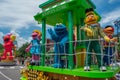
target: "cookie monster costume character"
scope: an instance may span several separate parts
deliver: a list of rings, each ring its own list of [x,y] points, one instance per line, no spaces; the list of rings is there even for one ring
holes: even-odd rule
[[[110,60],[114,57],[112,56],[113,54],[115,44],[113,43],[117,41],[117,40],[118,39],[113,37],[114,30],[113,26],[109,25],[107,26],[103,29],[103,30],[106,35],[113,41],[115,41],[113,42],[109,42],[109,43],[105,41],[104,43],[105,55],[103,58],[104,64],[108,66],[111,64],[112,60]]]
[[[84,69],[85,71],[89,71],[90,69],[91,62],[91,58],[92,54],[93,49],[96,54],[97,61],[98,63],[98,67],[99,67],[101,71],[106,71],[106,67],[102,65],[104,64],[101,62],[101,50],[100,45],[98,40],[91,40],[94,39],[99,39],[99,35],[101,37],[103,37],[108,43],[110,40],[111,39],[106,36],[101,28],[99,23],[98,22],[98,17],[94,12],[92,8],[88,8],[90,9],[86,9],[85,14],[86,12],[86,16],[84,22],[85,22],[85,26],[82,28],[80,29],[85,31],[85,34],[86,40],[90,40],[86,42],[86,49],[87,47],[86,51],[87,49],[86,58],[86,63]]]
[[[54,47],[54,53],[55,51],[54,60],[54,65],[52,65],[56,68],[63,68],[65,64],[66,63],[62,60],[61,59],[62,55],[65,55],[63,54],[68,53],[68,42],[67,44],[68,40],[68,32],[66,28],[67,27],[62,24],[58,24],[54,27],[54,32],[51,28],[47,30],[49,31],[48,32],[50,35],[52,40],[55,42]]]
[[[30,45],[26,48],[26,52],[29,52],[29,50],[32,55],[32,60],[30,64],[33,65],[39,65],[40,61],[39,63],[40,58],[41,48],[40,42],[42,33],[41,35],[41,32],[39,30],[35,30],[33,31],[31,37],[32,35],[32,39]]]

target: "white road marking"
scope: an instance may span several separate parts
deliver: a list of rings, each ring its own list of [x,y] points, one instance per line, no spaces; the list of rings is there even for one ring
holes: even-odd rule
[[[3,69],[5,67],[1,66],[0,65],[0,69]]]
[[[10,67],[10,69],[14,69],[16,67]]]
[[[0,71],[0,74],[6,78],[6,79],[11,80],[13,80],[7,76]]]
[[[20,66],[20,68],[25,68],[22,66]]]
[[[8,67],[0,66],[0,69],[21,69],[25,67],[23,66],[14,66]]]

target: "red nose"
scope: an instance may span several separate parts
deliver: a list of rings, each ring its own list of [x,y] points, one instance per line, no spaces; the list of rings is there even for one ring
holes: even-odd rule
[[[32,37],[36,37],[37,35],[37,33],[33,32],[32,35]]]
[[[112,28],[112,31],[114,31],[114,28]]]

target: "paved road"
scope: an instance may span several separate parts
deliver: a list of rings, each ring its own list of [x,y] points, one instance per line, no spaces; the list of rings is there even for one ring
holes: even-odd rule
[[[0,80],[20,80],[20,69],[24,67],[20,66],[0,66]]]

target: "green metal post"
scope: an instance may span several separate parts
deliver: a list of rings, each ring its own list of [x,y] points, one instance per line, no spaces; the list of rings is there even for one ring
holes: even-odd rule
[[[84,31],[81,30],[81,34],[80,37],[81,35],[81,40],[84,40],[85,39],[85,35]],[[82,18],[81,17],[80,22],[81,27],[83,27],[84,23],[84,18]],[[82,48],[85,48],[85,42],[82,42],[81,44]]]
[[[83,35],[85,34],[84,31],[81,31],[81,40],[84,40],[85,36]],[[84,18],[81,18],[80,21],[81,26],[84,26]]]
[[[70,55],[73,54],[73,42],[70,41],[73,41],[73,18],[72,11],[68,11],[68,30],[69,34],[68,32],[69,40],[69,52],[70,56],[69,54],[68,61],[68,68],[72,69],[74,67],[73,56],[74,55]]]
[[[80,40],[80,24],[77,24],[77,40]],[[80,45],[80,43],[77,44]]]
[[[42,64],[40,65],[44,66],[45,64],[45,44],[46,38],[45,40],[46,36],[46,23],[45,19],[42,19]]]

